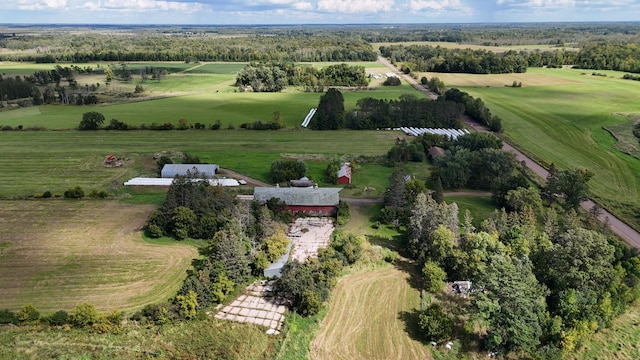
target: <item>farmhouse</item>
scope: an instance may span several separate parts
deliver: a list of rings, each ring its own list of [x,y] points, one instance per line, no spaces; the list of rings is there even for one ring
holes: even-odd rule
[[[337,175],[338,179],[338,184],[347,184],[345,185],[351,184],[351,179],[352,173],[351,164],[347,162],[342,164],[340,170],[339,170]]]
[[[311,180],[306,177],[304,177],[298,180],[291,180],[290,182],[290,186],[293,187],[312,187],[316,184]]]
[[[286,209],[293,213],[303,213],[309,215],[331,216],[336,213],[339,200],[339,192],[342,188],[319,188],[314,186],[310,188],[290,187],[256,187],[254,190],[254,199],[263,204],[273,197],[282,200],[286,205]]]
[[[214,177],[219,167],[218,165],[214,164],[165,164],[161,171],[161,178],[173,178],[177,175],[186,176],[188,171],[192,173],[197,172],[201,176],[205,176],[209,178]]]

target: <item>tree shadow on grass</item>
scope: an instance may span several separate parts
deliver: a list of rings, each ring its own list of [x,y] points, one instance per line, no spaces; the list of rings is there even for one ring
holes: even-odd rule
[[[403,237],[402,233],[397,235],[390,237],[392,238],[376,235],[367,235],[367,239],[372,245],[376,245],[400,253],[403,251]]]
[[[420,271],[418,264],[407,256],[406,250],[406,246],[404,246],[404,237],[401,233],[392,238],[390,238],[379,236],[368,236],[368,240],[372,245],[376,245],[393,251],[399,254],[398,258],[393,263],[396,268],[408,274],[409,278],[408,282],[412,288],[419,290],[422,289]]]
[[[424,343],[427,343],[423,336],[422,337],[421,330],[419,324],[419,310],[415,309],[411,311],[401,311],[398,313],[398,317],[404,324],[404,329],[411,339]]]
[[[417,263],[412,260],[402,257],[401,257],[396,260],[394,264],[397,269],[409,275],[408,282],[411,287],[419,291],[421,291],[423,287],[422,284],[422,279],[419,267]]]

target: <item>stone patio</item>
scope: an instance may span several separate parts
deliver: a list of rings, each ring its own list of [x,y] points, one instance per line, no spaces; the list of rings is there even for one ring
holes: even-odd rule
[[[267,334],[279,335],[285,318],[284,314],[286,310],[284,299],[273,297],[273,281],[266,281],[262,280],[254,283],[247,287],[243,295],[240,296],[229,305],[220,308],[218,313],[214,317],[221,320],[227,320],[253,324],[268,327]]]

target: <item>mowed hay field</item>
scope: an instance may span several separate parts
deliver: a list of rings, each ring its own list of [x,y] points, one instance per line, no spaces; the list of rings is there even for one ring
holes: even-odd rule
[[[506,139],[547,164],[553,163],[557,167],[563,169],[576,167],[590,169],[595,175],[589,183],[594,197],[615,213],[625,212],[627,219],[634,219],[636,228],[640,228],[640,160],[615,149],[616,140],[603,127],[630,121],[628,117],[615,115],[616,113],[631,114],[640,112],[640,88],[637,82],[621,79],[624,73],[611,71],[596,71],[606,76],[592,76],[593,71],[573,69],[541,69],[535,68],[520,76],[545,79],[554,78],[547,84],[522,79],[523,88],[503,87],[511,82],[511,77],[515,74],[485,75],[488,84],[495,78],[505,85],[494,87],[480,86],[477,77],[470,77],[467,82],[464,75],[457,74],[455,78],[443,78],[448,87],[458,87],[475,97],[480,97],[493,113],[501,118]]]
[[[401,316],[420,306],[419,291],[409,286],[407,273],[390,266],[380,269],[352,274],[341,278],[339,283],[333,293],[328,313],[322,322],[319,333],[311,345],[310,357],[317,360],[354,359],[420,359],[431,358],[429,350],[427,346],[409,336],[406,329],[406,325]]]
[[[197,257],[197,251],[194,247],[180,244],[160,245],[147,243],[142,238],[139,230],[145,223],[154,206],[129,204],[106,200],[79,201],[50,199],[29,201],[0,201],[0,289],[0,307],[16,310],[25,304],[31,304],[44,313],[60,310],[72,310],[77,303],[91,302],[101,311],[116,310],[129,311],[141,308],[147,304],[165,300],[174,295],[184,278],[193,258]]]

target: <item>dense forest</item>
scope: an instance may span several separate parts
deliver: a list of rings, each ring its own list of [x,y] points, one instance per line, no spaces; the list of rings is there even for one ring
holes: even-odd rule
[[[399,24],[393,27],[373,26],[363,26],[354,31],[362,36],[365,41],[378,43],[393,42],[427,41],[492,46],[503,46],[544,44],[562,47],[586,41],[618,41],[628,43],[637,43],[640,39],[640,30],[637,23],[601,23],[546,23],[474,24]]]
[[[640,72],[640,47],[633,43],[603,43],[591,42],[582,44],[579,51],[571,51],[563,49],[555,49],[551,51],[517,51],[511,50],[498,54],[485,50],[459,49],[449,49],[438,46],[420,45],[393,45],[380,47],[381,54],[395,63],[401,64],[405,72],[415,71],[432,72],[449,72],[483,74],[514,73],[526,72],[527,67],[556,67],[566,65],[587,69],[602,70],[616,70],[636,73]]]
[[[393,171],[390,179],[379,221],[400,228],[406,227],[404,252],[421,266],[420,282],[423,288],[436,296],[428,306],[416,311],[422,337],[427,341],[441,341],[455,337],[472,338],[472,328],[482,327],[487,331],[478,337],[481,347],[506,358],[558,359],[573,352],[579,344],[597,331],[607,327],[640,296],[640,262],[635,249],[630,249],[613,237],[606,225],[597,220],[597,208],[585,215],[578,215],[577,211],[588,190],[589,172],[583,169],[552,170],[543,189],[531,186],[521,174],[512,154],[501,149],[501,141],[488,134],[472,133],[449,143],[430,134],[416,139],[410,144],[396,144],[396,148],[408,147],[425,148],[435,143],[448,148],[444,155],[434,159],[433,190],[429,194],[422,182],[416,179],[406,180],[406,174],[400,170]],[[474,221],[467,211],[460,220],[457,204],[443,202],[442,186],[449,188],[470,187],[492,189],[494,200],[502,209],[480,223]],[[470,302],[449,302],[445,293],[445,282],[470,281],[472,285],[465,294]]]
[[[239,72],[236,78],[236,84],[240,89],[245,90],[249,87],[255,92],[278,92],[283,90],[287,86],[296,86],[305,88],[306,90],[323,92],[326,86],[357,87],[368,86],[368,80],[365,74],[365,67],[356,65],[352,66],[343,63],[318,69],[319,68],[308,66],[301,66],[290,62],[286,63],[258,63],[252,62]]]
[[[48,32],[36,35],[18,34],[14,37],[0,38],[0,47],[9,50],[0,54],[0,61],[72,62],[81,63],[104,61],[116,62],[135,61],[185,61],[189,62],[202,61],[229,61],[233,62],[272,61],[316,62],[321,61],[374,61],[377,57],[371,46],[355,34],[335,32],[335,33],[269,29],[263,31],[253,31],[249,28],[241,34],[214,31],[195,33],[191,31],[173,32],[169,33],[160,31],[143,31],[133,34],[124,31],[76,33],[72,32]]]

